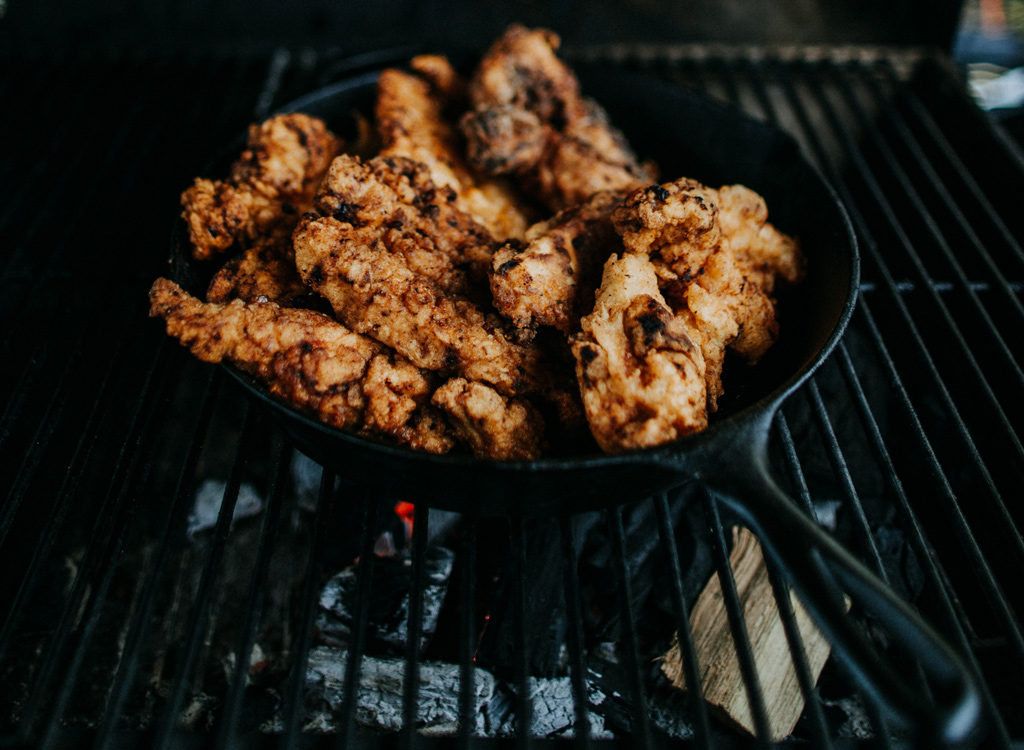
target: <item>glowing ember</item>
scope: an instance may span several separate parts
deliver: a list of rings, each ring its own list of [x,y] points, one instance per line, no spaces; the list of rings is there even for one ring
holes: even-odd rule
[[[399,501],[394,507],[395,512],[402,520],[405,526],[407,540],[411,540],[413,532],[415,509],[414,504],[403,501]]]

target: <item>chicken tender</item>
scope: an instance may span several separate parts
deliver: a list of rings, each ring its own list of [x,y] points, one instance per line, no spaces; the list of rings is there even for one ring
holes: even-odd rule
[[[455,194],[455,205],[481,223],[499,241],[515,238],[522,238],[529,223],[530,208],[506,180],[472,172],[465,161],[463,137],[451,120],[444,115],[446,110],[461,110],[465,108],[465,83],[444,56],[419,56],[411,61],[412,73],[392,68],[382,72],[378,82],[376,120],[382,143],[381,155],[405,157],[425,164],[435,185],[452,189]]]
[[[341,156],[332,167],[324,189],[315,203],[319,212],[304,216],[294,236],[297,267],[304,281],[328,300],[343,323],[395,349],[419,367],[454,374],[489,384],[505,395],[514,395],[530,384],[531,373],[539,367],[537,354],[513,341],[514,336],[495,319],[490,319],[464,294],[465,280],[453,263],[490,250],[473,246],[473,242],[489,242],[488,233],[450,205],[444,190],[435,186],[418,163],[396,157],[375,159],[365,165],[354,157]]]
[[[206,298],[208,302],[225,304],[237,298],[245,302],[274,302],[283,307],[309,307],[315,305],[318,298],[302,281],[295,266],[294,253],[290,235],[259,238],[242,254],[230,260],[215,274],[207,291]]]
[[[372,434],[384,435],[413,448],[439,454],[449,452],[455,445],[454,435],[440,412],[428,403],[437,383],[432,373],[421,370],[393,351],[376,354],[370,361],[361,383],[366,400],[364,416],[364,429]]]
[[[614,452],[656,445],[696,432],[707,427],[707,404],[703,355],[683,317],[674,316],[660,293],[655,269],[645,254],[633,253],[621,256],[612,255],[606,264],[594,311],[581,320],[582,331],[573,338],[572,349],[576,362],[576,372],[591,432],[603,451]]]
[[[773,301],[756,281],[746,274],[749,265],[739,259],[733,249],[757,247],[764,227],[766,237],[785,237],[765,223],[766,212],[743,210],[758,204],[756,193],[740,186],[729,186],[715,191],[685,177],[674,182],[633,192],[612,217],[628,251],[649,255],[657,270],[662,290],[675,313],[687,315],[704,356],[709,409],[714,412],[723,390],[721,376],[727,347],[735,351],[749,363],[755,363],[775,341],[779,333]],[[796,243],[786,238],[792,253],[799,253]],[[723,191],[727,196],[725,214],[720,207]]]
[[[488,386],[461,378],[453,378],[443,385],[433,394],[432,403],[444,411],[460,440],[469,445],[475,457],[496,459],[527,460],[540,457],[543,445],[544,422],[539,413],[529,402],[519,399],[507,398]]]
[[[271,392],[289,403],[331,425],[385,435],[403,443],[435,452],[446,452],[454,445],[446,423],[417,407],[428,402],[431,385],[408,364],[389,358],[381,345],[368,338],[352,332],[326,315],[313,311],[280,307],[273,303],[246,304],[240,299],[227,304],[203,303],[166,279],[157,279],[150,292],[151,316],[164,318],[168,334],[180,340],[199,359],[208,362],[229,361],[267,385]]]
[[[796,240],[780,232],[768,220],[768,210],[764,199],[755,192],[741,185],[719,187],[717,202],[721,230],[729,245],[729,249],[739,265],[744,276],[756,284],[768,295],[773,294],[778,278],[789,284],[798,283],[803,277],[805,261]]]
[[[637,160],[621,133],[611,126],[603,109],[595,102],[582,96],[576,75],[555,54],[561,40],[553,32],[512,25],[486,53],[469,84],[471,110],[462,118],[461,127],[467,139],[469,163],[493,175],[513,175],[525,191],[555,211],[581,203],[600,191],[626,191],[650,183],[653,177]]]
[[[236,246],[248,247],[255,238],[276,232],[286,235],[308,208],[331,161],[341,148],[341,143],[319,119],[300,113],[276,115],[261,124],[250,126],[248,146],[232,167],[230,179],[226,181],[199,179],[182,194],[183,217],[187,224],[195,258],[205,260]]]
[[[717,251],[721,243],[722,229],[718,218],[717,193],[696,181],[684,178],[664,185],[656,185],[631,193],[612,215],[612,219],[627,251],[649,254],[663,276],[681,279],[686,283],[694,277],[712,254]]]
[[[599,267],[619,242],[611,221],[612,210],[623,200],[621,194],[599,193],[585,203],[560,212],[551,219],[531,227],[525,237],[528,244],[508,243],[493,255],[490,287],[497,310],[519,328],[534,328],[538,326],[552,326],[567,335],[579,327],[581,300],[592,299]]]

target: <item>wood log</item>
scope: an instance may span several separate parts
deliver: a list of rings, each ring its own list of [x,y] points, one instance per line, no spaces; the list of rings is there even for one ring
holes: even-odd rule
[[[746,529],[734,527],[730,561],[761,686],[773,742],[790,736],[803,710],[804,702],[760,546],[753,534]],[[720,580],[716,572],[702,592],[689,617],[704,697],[715,714],[750,734],[755,734],[754,722],[726,612]],[[831,651],[829,645],[795,595],[790,591],[790,597],[812,677],[815,683]],[[663,673],[678,689],[686,688],[678,634],[662,664]]]

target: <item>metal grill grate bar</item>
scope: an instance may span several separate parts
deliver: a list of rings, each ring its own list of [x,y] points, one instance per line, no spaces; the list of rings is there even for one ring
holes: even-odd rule
[[[353,618],[352,637],[348,648],[342,700],[337,719],[337,736],[336,747],[346,747],[354,730],[354,720],[358,698],[362,660],[366,650],[366,634],[369,617],[369,606],[375,558],[374,547],[379,505],[375,498],[363,497],[364,513],[364,525],[362,531],[362,546],[357,569],[356,600]],[[311,574],[310,579],[316,583],[320,578],[318,569],[315,576]],[[295,678],[301,681],[304,669]],[[305,654],[308,650],[308,644],[301,653]],[[307,622],[303,631],[309,631]]]
[[[420,674],[419,661],[423,614],[423,590],[426,582],[425,563],[429,533],[429,509],[421,503],[415,506],[414,516],[411,584],[408,619],[405,669],[403,685],[403,726],[401,736],[401,745],[406,748],[411,748],[415,745]]]
[[[671,526],[667,496],[660,495],[653,500],[658,517],[660,539],[666,554],[670,573],[670,581],[672,600],[676,622],[676,634],[683,659],[683,666],[691,709],[696,718],[695,740],[706,750],[710,748],[711,736],[709,717],[703,694],[699,668],[687,606],[683,593],[683,583],[678,550]]]
[[[928,158],[919,142],[911,132],[908,125],[896,109],[890,99],[880,89],[879,83],[872,76],[863,76],[859,78],[869,87],[874,102],[884,110],[887,122],[893,126],[904,148],[912,155],[914,162],[926,177],[926,182],[939,196],[943,210],[953,217],[957,225],[969,242],[972,252],[972,258],[980,259],[994,281],[994,286],[1019,319],[1024,320],[1024,305],[1014,292],[1009,282],[964,213],[959,204]],[[972,298],[976,305],[981,306],[981,301],[977,297],[977,292],[989,289],[990,285],[980,285],[970,281],[960,264],[956,261],[955,266],[959,284]],[[908,98],[912,95],[901,82],[895,82],[902,97]],[[939,243],[944,253],[953,253],[944,237]],[[932,220],[929,227],[939,232]],[[1015,250],[1020,254],[1020,246],[1015,246]],[[908,180],[905,173],[900,180]],[[1017,245],[1011,239],[1010,246]],[[990,319],[986,310],[986,319]]]
[[[839,191],[851,213],[860,238],[862,247],[866,247],[874,260],[904,323],[912,335],[914,344],[928,374],[940,394],[960,437],[967,446],[967,454],[992,496],[999,499],[999,493],[966,425],[959,413],[935,364],[912,315],[901,295],[895,291],[893,281],[864,220],[860,215],[820,141],[819,137],[790,81],[783,75],[781,82],[808,139],[823,162],[829,169],[833,185]],[[966,522],[958,510],[957,517],[961,539],[968,539],[970,535]],[[871,325],[872,343],[877,347],[882,347],[884,338],[880,329]],[[983,557],[974,539],[969,542],[972,556],[979,560]],[[914,420],[920,440],[926,445],[925,434],[915,415]],[[893,362],[890,358],[887,362],[895,382],[901,382]],[[1008,616],[1007,625],[1013,630],[1019,632],[1008,609],[1001,605]],[[905,408],[913,409],[906,391],[899,389],[900,397],[905,400]],[[985,588],[994,594],[999,602],[1005,602],[1005,597],[990,585]],[[987,565],[980,569],[985,571],[986,583],[995,584]],[[862,293],[858,308],[862,312],[867,309],[867,299]],[[933,465],[938,468],[940,463],[936,460]],[[946,484],[951,497],[952,491]]]
[[[478,520],[467,515],[463,518],[462,541],[459,554],[462,565],[462,575],[460,581],[459,598],[461,609],[459,621],[459,651],[458,655],[460,672],[459,693],[459,722],[458,745],[465,750],[470,746],[470,741],[476,725],[474,714],[475,709],[474,700],[476,689],[474,661],[474,650],[477,639],[476,616],[477,539],[478,533]]]
[[[947,516],[953,523],[959,541],[971,560],[972,567],[988,598],[990,604],[999,617],[1013,643],[1018,658],[1024,666],[1024,643],[1019,626],[987,560],[961,509],[955,493],[925,434],[893,363],[884,347],[881,333],[876,324],[866,300],[862,298],[859,305],[859,314],[864,318],[875,337],[874,341],[889,372],[893,387],[897,390],[900,404],[912,422],[932,474],[938,479],[942,491],[938,494],[946,503]]]
[[[1008,745],[1009,737],[1005,726],[995,707],[994,697],[982,677],[980,668],[949,597],[949,589],[939,569],[941,565],[926,539],[918,518],[911,508],[898,472],[889,454],[879,426],[872,412],[852,359],[845,345],[841,343],[838,349],[837,356],[843,376],[852,395],[862,424],[870,439],[870,445],[892,489],[917,559],[925,569],[932,592],[942,603],[938,610],[944,634],[954,640],[960,653],[967,661],[973,671],[981,690],[988,714],[1003,742]]]
[[[591,727],[587,713],[588,697],[583,650],[584,640],[578,574],[578,561],[573,543],[574,533],[572,516],[563,516],[559,518],[562,558],[564,597],[566,609],[567,629],[566,636],[570,662],[570,675],[575,714],[574,731],[576,746],[584,750],[591,747]]]
[[[919,124],[929,136],[931,141],[953,168],[960,184],[964,186],[981,208],[987,220],[995,230],[1017,261],[1024,267],[1024,250],[971,172],[944,135],[933,117],[919,97],[900,80],[896,72],[888,62],[884,60],[878,65],[899,92],[901,100],[907,105]]]
[[[199,649],[200,642],[207,628],[212,602],[213,584],[222,560],[237,501],[247,454],[247,446],[253,437],[250,430],[251,410],[247,401],[240,421],[239,436],[231,468],[221,501],[213,534],[212,548],[203,569],[186,631],[184,654],[170,687],[162,721],[157,730],[155,745],[160,748],[168,747],[184,701],[188,680]]]
[[[257,629],[264,602],[264,592],[269,575],[271,556],[277,536],[277,528],[282,509],[288,470],[293,453],[290,446],[286,447],[279,440],[272,453],[278,457],[271,462],[277,466],[268,494],[269,498],[257,553],[256,569],[247,598],[249,604],[246,615],[246,625],[235,650],[236,666],[219,720],[215,747],[226,747],[238,741],[241,735],[240,726],[244,693],[250,667],[250,659],[255,643]]]
[[[703,493],[704,512],[711,534],[711,544],[730,628],[754,724],[758,746],[767,747],[771,740],[771,731],[761,683],[758,675],[751,642],[747,631],[742,604],[739,598],[732,570],[729,563],[728,550],[724,527],[717,504],[711,497]]]
[[[323,568],[331,503],[337,495],[335,488],[335,474],[323,468],[321,475],[316,508],[313,518],[313,542],[303,584],[300,617],[291,653],[291,664],[281,713],[283,725],[280,744],[285,747],[295,747],[298,743],[305,678],[311,644],[314,616],[319,596],[320,579]],[[372,536],[370,515],[372,503],[366,503],[363,533],[364,538]],[[346,667],[346,684],[349,677],[348,673],[355,668],[358,679],[358,665],[353,667],[351,659]],[[346,689],[346,697],[350,692]]]

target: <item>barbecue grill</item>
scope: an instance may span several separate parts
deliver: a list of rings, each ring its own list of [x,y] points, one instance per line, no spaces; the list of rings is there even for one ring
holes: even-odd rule
[[[460,4],[415,4],[383,34],[376,9],[352,20],[312,6],[289,15],[276,36],[229,3],[209,10],[210,31],[191,47],[154,35],[161,24],[188,31],[203,15],[156,6],[133,17],[150,49],[128,33],[130,12],[113,4],[85,42],[35,8],[13,5],[0,23],[1,142],[9,144],[0,167],[0,313],[4,319],[0,431],[0,629],[0,742],[3,746],[392,745],[561,742],[710,747],[772,746],[767,704],[728,557],[735,515],[693,485],[606,510],[542,518],[462,516],[373,491],[302,456],[276,422],[223,372],[194,361],[147,318],[147,288],[165,268],[179,191],[250,122],[321,86],[399,61],[430,45]],[[821,14],[815,39],[797,26],[702,26],[685,38],[631,19],[620,39],[558,4],[546,12],[528,5],[523,20],[564,30],[569,61],[609,63],[723,101],[790,133],[833,187],[849,213],[860,246],[862,283],[850,326],[832,356],[784,406],[773,423],[769,449],[774,474],[803,507],[920,613],[962,657],[982,692],[981,747],[1008,748],[1024,743],[1024,660],[1021,511],[1024,284],[1024,153],[973,106],[947,53],[956,8],[948,3],[902,33],[869,8],[844,37],[839,15]],[[893,747],[924,741],[858,688],[838,658],[813,675],[783,576],[768,567],[804,707],[787,745]],[[694,649],[689,613],[711,574],[717,572],[753,723],[753,739],[708,707],[697,688],[683,693],[667,685],[659,665],[676,632],[685,658]],[[855,608],[850,615],[917,690],[931,689],[875,622]],[[299,41],[317,19],[334,32],[333,46]],[[508,19],[488,18],[477,38],[490,39]],[[689,686],[700,685],[693,659],[684,659]],[[909,20],[919,8],[907,2],[896,15]]]

